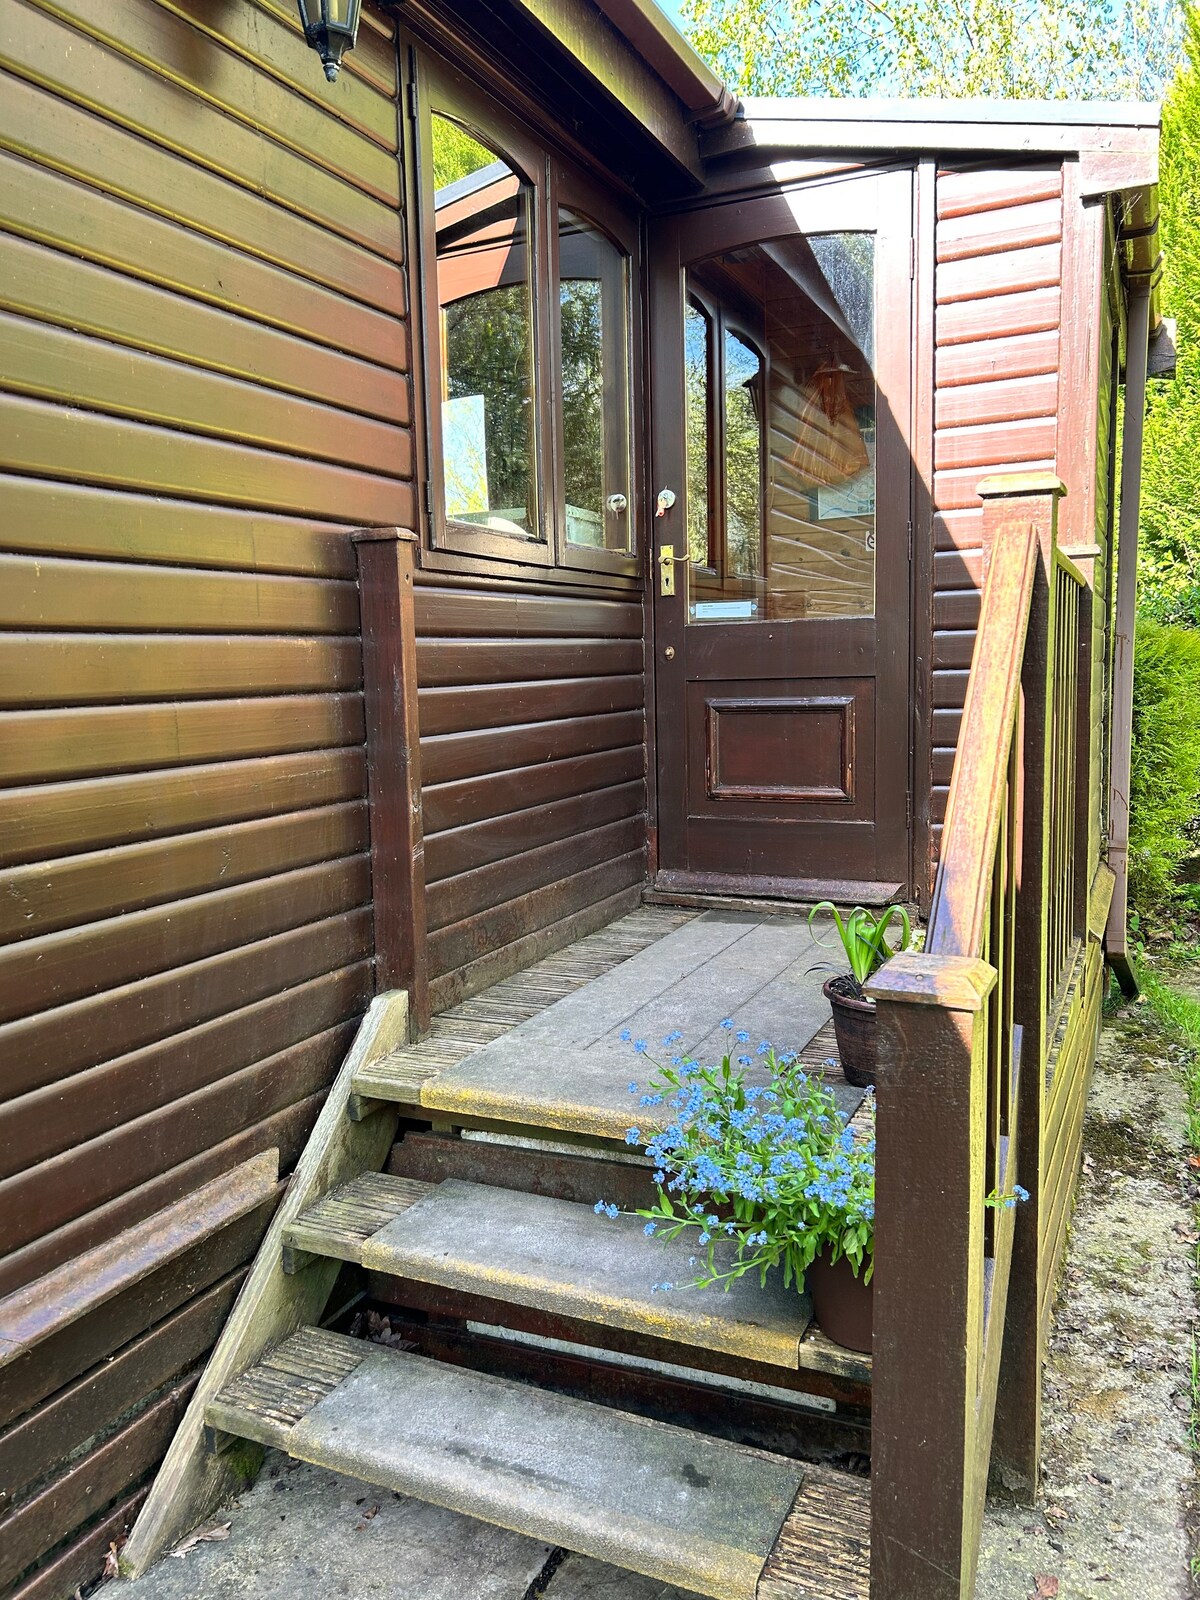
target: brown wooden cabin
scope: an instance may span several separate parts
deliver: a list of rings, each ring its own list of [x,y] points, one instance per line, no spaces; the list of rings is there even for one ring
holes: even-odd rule
[[[372,995],[406,990],[417,1024],[652,899],[663,904],[914,901],[931,919],[926,954],[893,963],[876,987],[890,1093],[881,1102],[872,1505],[876,1598],[967,1595],[987,1464],[1018,1492],[1037,1483],[1039,1362],[1069,1210],[1108,945],[1123,956],[1124,807],[1141,388],[1156,313],[1156,110],[1145,106],[775,101],[739,106],[646,0],[413,0],[365,8],[357,45],[330,87],[287,0],[1,0],[0,500],[0,940],[0,1586],[24,1600],[61,1600],[93,1577],[136,1513]],[[1015,1150],[1033,1200],[1012,1219],[978,1205]]]

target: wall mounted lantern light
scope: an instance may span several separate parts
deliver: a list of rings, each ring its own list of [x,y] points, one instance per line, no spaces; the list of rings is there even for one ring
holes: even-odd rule
[[[343,54],[354,47],[360,15],[361,0],[298,0],[299,14],[307,43],[318,52],[323,64],[326,78],[331,83],[336,81]]]

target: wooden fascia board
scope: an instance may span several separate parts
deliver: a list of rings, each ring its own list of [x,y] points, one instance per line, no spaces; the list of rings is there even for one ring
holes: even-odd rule
[[[515,7],[533,19],[583,70],[627,116],[638,122],[673,161],[698,185],[704,178],[697,133],[683,104],[597,10],[577,0],[511,0]]]
[[[737,121],[705,134],[701,145],[707,161],[758,151],[764,156],[829,153],[895,157],[919,154],[945,156],[1078,156],[1099,187],[1092,192],[1099,193],[1156,181],[1159,126],[1156,106],[1145,108],[1145,122],[1012,121],[1007,119],[899,116],[886,103],[873,111],[870,101],[862,103],[859,115],[823,114],[802,110],[809,102],[766,102],[759,109],[752,100]]]

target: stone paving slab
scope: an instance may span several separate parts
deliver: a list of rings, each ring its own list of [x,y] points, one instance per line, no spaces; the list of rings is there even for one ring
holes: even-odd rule
[[[167,1556],[140,1579],[103,1587],[105,1600],[371,1600],[523,1600],[553,1554],[549,1546],[483,1523],[271,1453],[256,1484],[213,1520],[216,1525],[231,1524],[227,1540],[200,1543],[181,1557]]]
[[[718,1600],[754,1600],[759,1576],[804,1480],[803,1467],[687,1430],[424,1358],[376,1348],[330,1394],[319,1400],[287,1436],[290,1455],[471,1515],[700,1590]]]
[[[544,1600],[701,1600],[692,1593],[662,1583],[658,1580],[641,1577],[587,1557],[569,1555],[555,1573],[543,1592]]]

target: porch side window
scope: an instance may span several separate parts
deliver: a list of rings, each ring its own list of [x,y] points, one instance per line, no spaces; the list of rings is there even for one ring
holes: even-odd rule
[[[449,67],[420,55],[416,69],[414,133],[420,201],[417,227],[424,266],[421,325],[425,378],[425,486],[431,550],[518,563],[633,575],[635,571],[632,392],[635,220],[618,209],[608,192],[569,167],[528,128],[470,87]]]
[[[569,210],[559,210],[559,338],[566,537],[571,544],[627,552],[630,547],[630,477],[628,319],[628,262],[624,253],[597,227]]]
[[[431,118],[439,356],[436,400],[440,413],[442,507],[447,518],[523,539],[541,538],[535,459],[535,370],[530,259],[532,186],[507,160],[454,121],[435,113]]]

